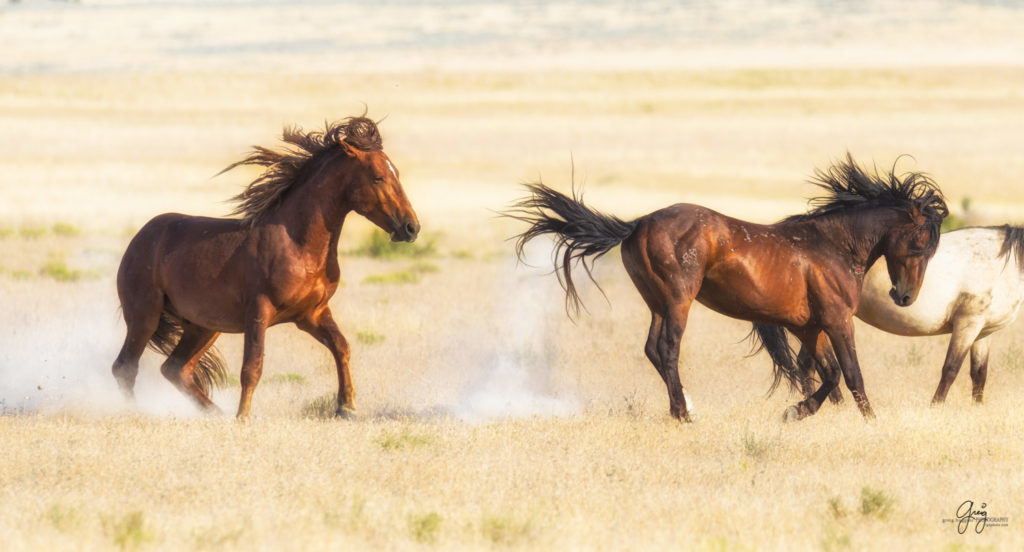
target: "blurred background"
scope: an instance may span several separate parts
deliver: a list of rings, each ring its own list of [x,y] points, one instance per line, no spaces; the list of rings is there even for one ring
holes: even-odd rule
[[[562,190],[581,185],[590,204],[628,220],[674,202],[701,203],[733,216],[766,223],[803,210],[815,190],[805,179],[848,151],[866,167],[928,172],[945,191],[953,213],[948,225],[1024,223],[1024,7],[1015,2],[954,0],[876,1],[446,1],[323,2],[319,1],[27,1],[0,3],[0,299],[8,311],[0,341],[0,372],[33,375],[6,394],[7,406],[33,404],[65,376],[62,365],[88,357],[85,370],[105,392],[114,393],[108,366],[123,337],[113,280],[123,247],[144,221],[167,210],[220,217],[231,210],[229,199],[257,174],[246,168],[213,177],[255,144],[274,147],[285,124],[312,128],[365,111],[380,122],[386,148],[423,223],[427,264],[408,266],[372,255],[372,225],[350,216],[342,238],[344,287],[335,299],[344,330],[368,334],[355,360],[393,365],[396,358],[428,359],[417,386],[356,369],[357,381],[384,405],[398,396],[414,405],[419,388],[440,396],[477,376],[445,371],[462,338],[432,343],[426,338],[437,328],[488,328],[487,334],[509,333],[479,318],[514,319],[508,312],[466,310],[460,300],[491,307],[509,302],[510,292],[498,284],[516,276],[508,238],[521,228],[494,215],[523,193],[519,183],[540,179]],[[626,290],[606,304],[596,291],[589,303],[599,311],[585,324],[609,324],[610,303],[630,345],[641,343],[646,314],[616,262],[598,265],[603,284]],[[610,344],[623,363],[643,366],[635,380],[660,401],[663,393],[637,347]],[[328,366],[324,350],[288,329],[286,348]],[[557,288],[549,306],[529,315],[564,322]],[[410,270],[409,284],[377,288],[376,277]],[[520,294],[540,293],[542,276],[516,284]],[[402,308],[430,296],[422,316]],[[600,381],[573,373],[573,388]],[[743,347],[733,347],[728,362],[742,362]],[[230,363],[238,342],[223,338]],[[420,341],[401,341],[407,331],[420,332]],[[383,348],[373,346],[376,335],[391,336]],[[609,393],[597,383],[585,393]],[[403,354],[388,347],[409,342]]]

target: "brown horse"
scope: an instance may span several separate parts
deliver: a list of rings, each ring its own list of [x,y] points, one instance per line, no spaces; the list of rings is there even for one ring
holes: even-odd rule
[[[128,332],[112,371],[124,393],[132,397],[139,359],[147,344],[168,357],[160,369],[165,377],[205,409],[218,411],[208,395],[210,385],[224,380],[223,362],[211,347],[221,332],[245,334],[238,419],[249,417],[252,395],[261,375],[265,330],[270,326],[290,321],[328,347],[335,360],[339,383],[336,414],[344,417],[354,412],[354,392],[349,369],[349,346],[332,317],[328,303],[339,283],[338,240],[346,216],[353,210],[389,233],[393,241],[414,241],[421,227],[400,183],[398,172],[383,151],[377,124],[364,117],[355,117],[327,126],[323,132],[304,133],[300,128],[286,128],[282,138],[289,148],[280,152],[260,147],[222,172],[244,164],[268,168],[234,199],[239,203],[234,213],[242,218],[220,219],[169,213],[152,218],[133,238],[124,254],[117,276],[118,292]]]
[[[645,351],[668,388],[671,415],[689,421],[689,408],[678,374],[679,347],[691,304],[696,300],[715,311],[739,319],[779,325],[794,333],[819,359],[826,354],[831,339],[846,383],[866,419],[873,417],[857,360],[852,322],[865,272],[879,257],[886,257],[897,303],[906,305],[914,302],[927,265],[938,243],[939,227],[947,211],[941,192],[932,181],[920,173],[909,173],[901,179],[890,172],[885,178],[864,173],[848,155],[847,160],[815,174],[814,183],[828,191],[811,211],[768,226],[735,219],[697,205],[677,204],[628,222],[591,210],[575,194],[570,198],[540,183],[526,185],[532,195],[516,203],[508,215],[531,224],[518,236],[517,249],[521,259],[525,242],[547,233],[555,238],[555,268],[566,292],[567,307],[577,313],[581,303],[570,270],[574,261],[582,263],[589,277],[593,261],[620,243],[624,266],[653,315]],[[798,419],[814,414],[839,380],[835,373],[811,397],[786,410],[786,419]],[[784,375],[776,367],[776,385]]]

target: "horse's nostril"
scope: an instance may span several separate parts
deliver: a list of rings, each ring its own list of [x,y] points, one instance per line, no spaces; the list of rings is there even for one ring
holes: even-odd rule
[[[405,226],[405,230],[409,236],[415,236],[418,232],[419,229],[417,224],[413,222],[407,222]]]

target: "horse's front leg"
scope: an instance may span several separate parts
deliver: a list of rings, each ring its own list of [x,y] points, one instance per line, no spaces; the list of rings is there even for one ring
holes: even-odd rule
[[[336,416],[344,418],[353,418],[357,412],[354,400],[354,387],[350,371],[350,346],[335,322],[329,308],[325,308],[314,318],[302,321],[298,324],[299,328],[308,333],[327,347],[334,358],[339,382],[339,388],[337,400]]]
[[[241,386],[241,392],[237,418],[242,421],[249,420],[252,396],[262,374],[266,330],[269,324],[273,308],[267,298],[259,297],[246,307],[246,317],[244,337],[243,361],[240,380]]]
[[[847,386],[863,416],[867,419],[873,419],[875,416],[866,395],[863,379],[856,353],[852,317],[835,326],[830,327],[825,330],[831,342]]]

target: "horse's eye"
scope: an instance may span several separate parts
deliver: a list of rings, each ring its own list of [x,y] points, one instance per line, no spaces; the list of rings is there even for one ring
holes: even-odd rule
[[[374,178],[375,183],[379,184],[384,182],[384,178],[379,176],[378,176]]]

